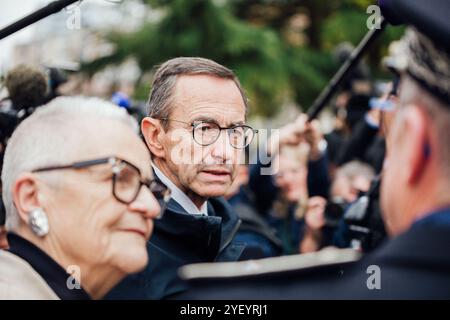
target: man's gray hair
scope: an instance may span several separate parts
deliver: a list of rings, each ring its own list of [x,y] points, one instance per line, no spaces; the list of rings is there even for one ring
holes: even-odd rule
[[[5,152],[2,174],[3,196],[6,212],[6,226],[8,230],[14,230],[19,224],[17,211],[13,202],[12,189],[15,182],[19,175],[39,167],[58,164],[62,161],[72,161],[77,155],[77,145],[89,137],[83,135],[83,126],[89,123],[88,119],[107,119],[116,120],[131,128],[137,134],[139,129],[137,121],[133,118],[123,109],[113,104],[97,98],[69,97],[58,97],[46,105],[39,108],[16,128],[8,142]]]
[[[148,116],[160,119],[169,117],[172,110],[172,103],[173,93],[178,75],[208,75],[231,80],[235,83],[242,96],[247,111],[248,108],[248,101],[238,79],[233,71],[209,59],[197,57],[178,57],[165,62],[157,68],[154,78],[148,102]]]

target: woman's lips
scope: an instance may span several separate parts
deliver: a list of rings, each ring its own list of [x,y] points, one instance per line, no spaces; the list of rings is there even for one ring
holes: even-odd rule
[[[140,235],[146,239],[147,239],[147,232],[144,231],[140,229],[134,228],[128,228],[124,229],[120,229],[121,231],[128,232],[136,233]]]

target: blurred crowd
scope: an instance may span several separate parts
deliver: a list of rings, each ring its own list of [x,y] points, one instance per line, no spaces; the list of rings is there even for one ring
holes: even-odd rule
[[[236,177],[225,196],[243,222],[236,237],[253,248],[249,257],[267,257],[316,251],[327,246],[350,247],[361,250],[369,251],[375,248],[386,235],[382,224],[366,225],[366,231],[352,233],[348,228],[350,222],[343,217],[346,209],[362,195],[369,191],[372,181],[381,170],[385,152],[384,133],[381,123],[382,113],[386,113],[396,94],[391,83],[377,83],[384,91],[376,90],[375,81],[371,80],[368,74],[357,70],[345,84],[333,104],[334,124],[332,131],[324,134],[318,119],[308,123],[304,115],[280,128],[277,144],[272,152],[268,146],[276,142],[267,141],[265,153],[273,160],[269,163],[252,165],[238,165]],[[53,68],[42,70],[26,65],[19,65],[6,75],[4,82],[8,95],[1,102],[1,162],[8,139],[18,124],[40,106],[44,105],[59,95],[58,87],[68,81],[64,71]],[[125,93],[116,90],[111,97],[111,102],[123,108],[139,122],[144,118],[145,114],[138,108],[133,108],[131,100]],[[379,219],[380,212],[366,212],[363,220],[370,215],[372,219]],[[261,174],[263,167],[277,169],[269,174]]]

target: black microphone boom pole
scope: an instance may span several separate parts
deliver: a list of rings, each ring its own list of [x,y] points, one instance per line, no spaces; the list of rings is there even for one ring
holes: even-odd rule
[[[80,0],[57,0],[59,1],[54,1],[50,3],[46,6],[36,11],[13,23],[7,26],[0,30],[0,40],[28,26],[48,16],[58,12],[69,5]]]
[[[350,56],[333,77],[326,88],[321,92],[307,112],[308,117],[308,121],[314,120],[323,109],[345,79],[349,73],[356,65],[360,60],[362,56],[370,46],[375,39],[381,34],[386,27],[387,23],[385,18],[381,16],[380,24],[380,28],[370,30],[365,36],[356,48],[355,48]]]

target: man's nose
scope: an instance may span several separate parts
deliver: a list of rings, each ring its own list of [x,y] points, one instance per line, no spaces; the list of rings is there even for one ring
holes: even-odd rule
[[[222,130],[216,142],[212,145],[212,149],[211,154],[214,158],[216,158],[220,159],[222,163],[229,163],[234,160],[234,156],[237,150],[233,147],[231,145],[229,136],[226,130]]]

